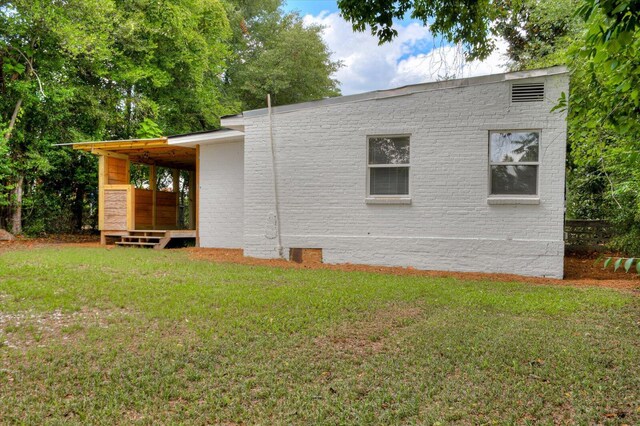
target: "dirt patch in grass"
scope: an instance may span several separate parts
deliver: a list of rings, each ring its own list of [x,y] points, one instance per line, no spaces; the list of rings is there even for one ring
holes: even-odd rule
[[[321,269],[368,272],[397,275],[436,277],[450,277],[463,280],[524,282],[533,284],[552,285],[565,285],[581,287],[604,287],[627,290],[640,290],[640,276],[612,270],[602,270],[602,263],[593,264],[597,258],[595,254],[581,256],[571,255],[565,257],[565,280],[534,277],[526,277],[518,275],[419,270],[413,268],[373,266],[369,265],[346,264],[300,263],[291,262],[283,259],[258,259],[243,256],[243,251],[239,249],[228,249],[188,248],[191,258],[216,262],[300,269]]]
[[[100,240],[99,236],[93,235],[72,235],[62,234],[54,236],[39,238],[27,238],[17,237],[16,240],[10,241],[0,241],[0,253],[16,250],[24,250],[36,248],[51,247],[51,246],[62,247],[70,246],[77,247],[100,247]]]
[[[34,346],[43,347],[54,341],[59,342],[72,341],[89,326],[108,327],[110,318],[128,313],[124,310],[113,311],[90,310],[86,309],[77,312],[65,313],[60,310],[43,313],[37,313],[30,311],[24,311],[13,313],[5,313],[0,311],[0,345],[15,349],[23,350]]]
[[[343,355],[357,358],[378,353],[388,349],[388,340],[397,331],[409,325],[419,318],[423,312],[422,308],[415,306],[393,305],[383,309],[377,310],[365,320],[350,322],[341,325],[326,335],[315,339],[315,345],[320,351],[328,356]]]

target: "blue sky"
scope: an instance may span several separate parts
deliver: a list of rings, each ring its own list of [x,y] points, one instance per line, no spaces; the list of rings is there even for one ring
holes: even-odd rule
[[[327,12],[331,13],[339,11],[336,0],[320,0],[316,1],[312,0],[290,0],[285,3],[284,7],[286,11],[299,11],[303,15],[307,15],[307,14],[316,16],[323,12]],[[399,22],[404,23],[419,22],[408,17]]]
[[[395,27],[399,35],[393,42],[378,46],[377,38],[368,33],[353,33],[350,24],[340,17],[336,1],[330,0],[313,1],[309,0],[290,0],[284,5],[287,11],[299,11],[307,24],[318,24],[324,26],[323,38],[332,53],[332,59],[342,61],[343,66],[334,76],[340,81],[343,94],[351,94],[437,80],[445,75],[454,74],[458,77],[464,77],[503,72],[503,60],[500,50],[483,62],[465,63],[461,60],[460,49],[433,38],[429,30],[418,21],[407,19],[398,22]]]
[[[310,14],[311,15],[319,15],[322,11],[334,12],[338,11],[337,2],[333,0],[321,0],[317,1],[307,0],[289,0],[285,5],[285,10],[290,11],[300,11],[304,15]]]

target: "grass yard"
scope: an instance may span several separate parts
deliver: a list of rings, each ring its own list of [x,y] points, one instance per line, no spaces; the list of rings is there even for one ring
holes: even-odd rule
[[[578,288],[322,270],[283,269],[190,260],[186,251],[84,248],[46,248],[0,253],[0,423],[153,424],[160,423],[233,424],[387,424],[571,423],[640,424],[640,298],[632,293],[598,288]]]

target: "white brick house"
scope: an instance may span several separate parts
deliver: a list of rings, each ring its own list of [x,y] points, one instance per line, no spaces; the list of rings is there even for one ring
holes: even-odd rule
[[[251,111],[222,120],[223,131],[169,138],[169,145],[197,146],[199,163],[198,232],[200,247],[243,248],[245,255],[263,258],[288,257],[290,248],[319,248],[326,263],[354,263],[393,266],[409,266],[422,269],[511,273],[534,276],[563,277],[563,237],[566,125],[565,112],[550,112],[562,92],[568,92],[568,73],[561,67],[422,84],[400,88]]]

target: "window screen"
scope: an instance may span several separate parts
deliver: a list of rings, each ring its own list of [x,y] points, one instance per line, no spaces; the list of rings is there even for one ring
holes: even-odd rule
[[[534,131],[490,131],[489,151],[491,190],[491,195],[535,195],[539,192],[537,187],[539,162],[539,131]]]
[[[368,138],[368,163],[369,185],[369,195],[374,196],[388,196],[409,195],[409,182],[410,144],[408,136],[377,136]]]

